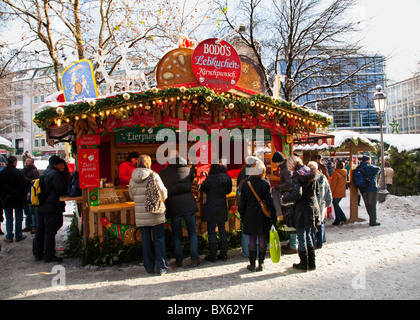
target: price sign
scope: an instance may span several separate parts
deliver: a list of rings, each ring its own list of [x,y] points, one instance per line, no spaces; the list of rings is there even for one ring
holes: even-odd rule
[[[78,154],[79,181],[80,188],[95,188],[100,186],[99,158],[99,153],[98,149],[79,149]]]

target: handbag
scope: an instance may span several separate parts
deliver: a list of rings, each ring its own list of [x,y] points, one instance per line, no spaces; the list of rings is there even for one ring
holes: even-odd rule
[[[154,174],[155,173],[151,172],[147,179],[146,185],[145,200],[145,210],[150,213],[157,214],[164,214],[166,210],[166,207],[164,202],[162,199],[163,197],[159,188],[155,180]]]
[[[266,217],[271,217],[271,213],[265,200],[261,200],[258,196],[252,185],[250,181],[248,180],[247,182],[250,188],[257,200],[261,206],[263,212]]]
[[[271,228],[269,236],[269,244],[270,256],[273,263],[277,263],[280,261],[281,251],[281,244],[280,242],[278,233],[274,225],[272,225]]]

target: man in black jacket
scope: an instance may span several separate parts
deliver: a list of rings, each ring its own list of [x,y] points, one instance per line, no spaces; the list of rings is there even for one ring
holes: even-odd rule
[[[60,262],[63,260],[55,256],[55,236],[57,232],[63,224],[63,209],[64,207],[60,202],[59,198],[67,194],[67,186],[59,169],[62,165],[61,158],[55,155],[52,155],[49,160],[49,165],[43,174],[44,178],[44,190],[41,191],[46,193],[47,197],[43,203],[37,206],[38,218],[38,223],[33,244],[33,251],[36,261],[44,260],[44,262]]]
[[[25,179],[25,192],[28,192],[30,187],[31,181],[39,177],[39,172],[34,163],[34,158],[27,157],[25,161],[24,166],[23,172]],[[31,232],[31,235],[35,233],[37,222],[37,214],[35,206],[29,206],[25,201],[24,206],[24,212],[26,217],[25,222],[25,227],[22,232]]]
[[[174,251],[177,266],[181,267],[183,258],[182,241],[182,235],[181,218],[183,218],[188,232],[190,247],[190,253],[192,266],[197,266],[199,263],[198,240],[196,229],[195,213],[199,211],[194,197],[191,191],[194,174],[193,169],[188,166],[186,160],[176,157],[175,161],[170,160],[168,166],[159,172],[161,179],[168,191],[168,197],[165,202],[167,210],[165,215],[170,218]]]
[[[20,241],[26,238],[22,233],[23,207],[25,199],[25,182],[23,172],[16,168],[17,164],[17,157],[11,156],[7,159],[8,163],[6,168],[0,172],[0,195],[6,218],[6,237],[4,240],[7,242],[13,242],[14,236],[16,242]],[[14,210],[15,222],[15,234],[13,234],[13,212]]]

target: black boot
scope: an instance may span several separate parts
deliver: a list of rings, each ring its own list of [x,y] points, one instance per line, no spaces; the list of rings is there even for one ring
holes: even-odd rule
[[[246,268],[252,272],[255,272],[255,265],[257,253],[257,249],[258,248],[249,246],[249,257],[250,265],[246,266],[248,267]]]
[[[313,247],[309,247],[308,250],[308,269],[310,270],[314,270],[316,269],[315,256],[315,248]]]
[[[307,251],[298,251],[298,254],[300,259],[300,263],[298,264],[293,264],[293,267],[300,270],[304,271],[304,272],[308,271],[308,255]]]
[[[262,248],[260,246],[258,254],[259,263],[258,267],[256,271],[261,271],[263,270],[264,262],[266,254],[266,247]]]
[[[223,261],[226,261],[227,259],[228,243],[227,241],[222,241],[224,242],[220,242],[220,254],[216,257],[219,259]]]
[[[215,244],[210,244],[209,242],[209,255],[205,257],[206,260],[211,262],[215,262],[216,260],[217,249],[217,245]]]

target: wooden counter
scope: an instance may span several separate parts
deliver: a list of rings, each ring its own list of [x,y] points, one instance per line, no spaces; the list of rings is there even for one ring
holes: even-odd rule
[[[64,197],[60,197],[60,201],[76,201],[76,203],[82,203],[83,197],[81,196],[77,197],[73,197],[63,196]]]
[[[91,206],[89,209],[90,213],[105,212],[110,212],[114,211],[125,210],[129,209],[134,208],[134,201],[130,201],[132,202],[116,203],[110,204],[106,204],[95,206]]]
[[[112,224],[135,225],[134,201],[120,203],[106,204],[95,206],[89,206],[89,237],[91,238],[98,237],[102,242],[104,238],[108,231],[101,223],[101,218],[107,218]],[[235,214],[228,218],[228,223],[226,223],[225,227],[227,231],[238,230],[241,226],[239,218]],[[202,234],[207,233],[207,229],[206,222],[201,220],[201,214],[199,211],[196,215],[197,229],[197,234]],[[232,191],[227,197],[227,206],[229,210],[232,205],[236,205],[236,193]],[[183,229],[182,235],[186,237],[188,234],[186,229]],[[200,208],[199,203],[198,206]]]

